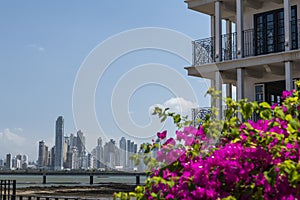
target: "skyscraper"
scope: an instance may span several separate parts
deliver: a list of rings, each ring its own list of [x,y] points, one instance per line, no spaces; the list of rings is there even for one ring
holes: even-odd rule
[[[123,166],[124,169],[126,166],[126,160],[127,162],[126,155],[126,141],[125,137],[122,137],[119,142],[120,152],[120,165]]]
[[[102,139],[100,136],[97,141],[97,145],[95,149],[94,148],[95,152],[95,155],[96,163],[95,167],[98,168],[102,168],[104,167],[103,162],[104,164],[103,155],[104,151],[103,153]]]
[[[28,165],[28,155],[25,155],[25,153],[22,157],[22,169],[27,169]]]
[[[43,167],[47,166],[48,162],[47,164],[48,160],[48,148],[45,144],[45,141],[41,140],[43,141],[39,141],[38,159],[38,167],[42,168]]]
[[[56,126],[55,143],[55,149],[54,166],[54,170],[62,170],[63,168],[63,155],[64,137],[64,120],[62,116],[59,116],[56,121]]]
[[[76,144],[78,152],[80,156],[83,156],[85,153],[85,138],[82,131],[80,130],[78,130],[77,135],[77,146]]]
[[[84,169],[85,169],[87,164],[86,159],[85,141],[85,138],[82,131],[80,130],[78,130],[77,133],[77,137],[76,141],[77,143],[76,145],[78,153],[79,159],[78,157],[79,163],[79,168]]]
[[[10,170],[12,169],[12,156],[10,153],[6,155],[6,162],[5,169]]]

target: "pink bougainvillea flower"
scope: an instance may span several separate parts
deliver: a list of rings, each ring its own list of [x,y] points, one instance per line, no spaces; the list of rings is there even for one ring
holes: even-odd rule
[[[167,130],[166,130],[162,132],[158,132],[157,134],[158,138],[162,139],[166,138],[167,132]]]
[[[170,146],[175,146],[176,145],[176,141],[172,138],[169,138],[163,145],[163,146],[172,145]]]

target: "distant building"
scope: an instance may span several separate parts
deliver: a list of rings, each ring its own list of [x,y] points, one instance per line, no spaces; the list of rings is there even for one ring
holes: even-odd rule
[[[45,144],[45,141],[41,140],[40,142],[39,140],[38,158],[38,162],[37,163],[39,168],[42,168],[48,166],[48,155],[49,157],[48,148]]]
[[[106,165],[106,167],[110,168],[114,168],[117,165],[119,165],[119,161],[120,157],[119,152],[116,146],[115,145],[115,141],[112,139],[104,145],[104,161]]]
[[[13,168],[12,165],[12,156],[10,153],[6,155],[6,160],[5,169],[7,170],[11,170]]]
[[[22,169],[22,156],[23,155],[20,154],[16,155],[15,159],[14,157],[13,168],[18,169]]]
[[[129,140],[127,140],[127,168],[131,170],[132,170],[134,166],[134,162],[131,158],[132,156],[135,152],[135,145],[133,141]]]
[[[69,143],[70,143],[69,137],[64,137],[63,150],[63,159],[64,167],[66,166],[67,158],[67,154],[70,149]]]
[[[72,132],[70,135],[69,141],[70,149],[72,149],[72,147],[77,146],[77,138]]]
[[[93,149],[92,153],[94,156],[94,160],[95,162],[94,167],[98,169],[99,168],[104,168],[104,152],[102,144],[102,139],[100,136],[97,141],[97,146]]]
[[[3,169],[4,167],[4,160],[2,159],[0,159],[0,169]]]
[[[126,149],[126,141],[125,137],[122,137],[119,142],[120,154],[120,165],[123,166],[124,169],[126,166],[127,159],[126,158],[126,152],[127,154]]]
[[[55,146],[53,146],[49,152],[48,165],[49,168],[53,170],[54,170],[55,160]]]
[[[84,169],[88,168],[87,167],[86,153],[85,142],[85,138],[83,132],[80,130],[78,130],[77,133],[76,145],[78,153],[79,168]]]
[[[71,155],[69,156],[71,156],[70,160],[71,164],[71,169],[79,169],[78,153],[77,148],[78,147],[73,146],[75,147],[72,147]]]
[[[22,158],[22,169],[27,169],[28,167],[28,155],[23,155]]]
[[[56,126],[55,143],[55,149],[54,166],[54,170],[62,170],[63,168],[63,155],[64,137],[64,120],[62,116],[59,116],[56,121]]]
[[[91,153],[88,153],[87,156],[87,168],[89,169],[93,169],[94,168],[93,161],[93,157]]]

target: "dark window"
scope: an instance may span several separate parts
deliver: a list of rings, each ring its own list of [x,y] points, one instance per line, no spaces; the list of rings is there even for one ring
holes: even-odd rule
[[[255,33],[255,55],[259,55],[277,52],[284,51],[285,47],[285,43],[284,14],[284,9],[280,9],[254,15]],[[291,9],[291,31],[292,49],[298,49],[297,32],[297,7],[293,6]]]

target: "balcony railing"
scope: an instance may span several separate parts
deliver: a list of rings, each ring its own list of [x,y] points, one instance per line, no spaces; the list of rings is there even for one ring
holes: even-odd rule
[[[193,50],[194,48],[193,57],[194,58],[193,61],[194,65],[200,65],[208,63],[212,63],[215,62],[215,48],[214,41],[215,41],[214,37],[210,37],[212,38],[208,38],[194,41],[193,44]]]
[[[210,63],[214,63],[216,61],[215,48],[215,37],[212,37],[204,39],[193,41],[194,56],[193,54],[193,65],[197,66]],[[263,49],[260,45],[256,44],[255,39],[256,38],[255,34],[254,29],[243,30],[243,38],[244,44],[242,57],[248,57],[257,55],[261,55],[270,53],[281,52],[285,50],[282,43],[274,44],[274,49]],[[233,60],[238,59],[237,44],[237,32],[230,34],[225,34],[221,36],[221,41],[222,39],[221,46],[222,44],[221,58],[220,56],[221,61]],[[291,35],[291,41],[292,49],[300,49],[300,19],[291,22],[291,28],[292,26]]]
[[[237,52],[236,37],[236,33],[231,33],[233,34],[226,34],[222,35],[221,40],[222,38],[222,47],[221,60],[225,61],[228,60],[232,60],[237,58]]]

